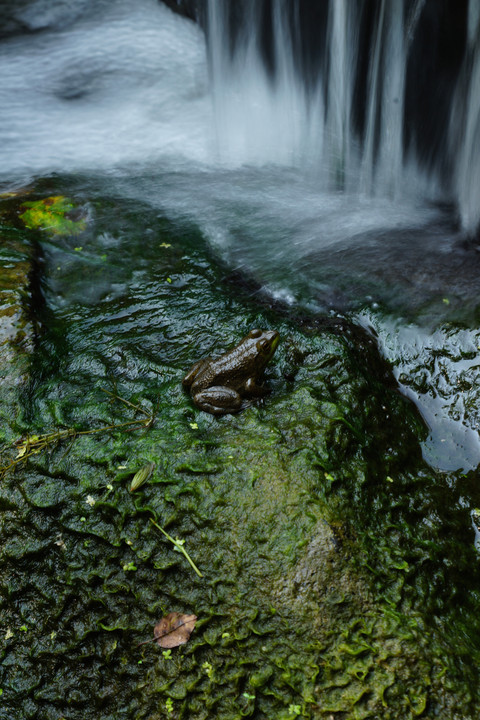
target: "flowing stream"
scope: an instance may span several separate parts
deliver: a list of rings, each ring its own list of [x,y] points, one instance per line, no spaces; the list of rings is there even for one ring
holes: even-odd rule
[[[419,50],[428,2],[379,2],[369,17],[365,4],[335,0],[305,21],[301,4],[278,0],[266,21],[262,3],[247,2],[233,34],[228,2],[210,0],[207,16],[207,44],[201,27],[176,15],[155,0],[134,4],[118,0],[111,2],[83,3],[57,17],[53,8],[37,10],[45,27],[32,34],[7,35],[0,44],[0,180],[5,188],[27,185],[40,175],[79,173],[122,197],[146,201],[170,218],[193,221],[221,260],[278,299],[314,313],[345,313],[378,332],[380,348],[392,362],[403,391],[416,402],[431,431],[423,449],[426,460],[439,470],[473,469],[480,463],[479,421],[472,390],[478,382],[478,284],[480,257],[474,237],[480,218],[480,121],[480,64],[478,4],[470,0],[465,45],[431,135],[436,137],[435,158],[414,126],[421,97],[411,69],[427,59]],[[305,44],[308,33],[316,41]]]

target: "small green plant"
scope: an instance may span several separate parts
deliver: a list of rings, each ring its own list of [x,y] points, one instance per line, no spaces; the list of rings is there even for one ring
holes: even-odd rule
[[[183,546],[186,541],[178,538],[174,539],[159,525],[151,518],[150,520],[153,525],[174,545],[175,550],[182,553],[185,557],[196,573],[199,577],[203,577],[202,573],[199,570]]]
[[[85,216],[81,214],[69,198],[62,196],[52,196],[40,200],[27,202],[23,203],[22,208],[25,211],[19,216],[27,228],[42,230],[52,235],[76,235],[84,231],[87,226],[87,220]],[[82,248],[75,247],[75,251],[81,251]]]
[[[209,678],[212,678],[213,672],[213,666],[207,661],[202,664],[202,668],[204,669],[206,673]]]

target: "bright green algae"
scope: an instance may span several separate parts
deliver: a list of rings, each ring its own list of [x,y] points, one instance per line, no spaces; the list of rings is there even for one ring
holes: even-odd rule
[[[476,679],[456,675],[445,654],[451,647],[422,615],[422,604],[429,599],[432,611],[445,612],[422,586],[429,579],[436,588],[447,578],[438,560],[448,543],[421,533],[412,547],[420,505],[432,497],[433,480],[420,465],[418,439],[424,431],[412,408],[388,383],[388,373],[367,338],[344,327],[342,334],[314,322],[291,320],[226,286],[220,270],[193,229],[177,227],[144,208],[113,199],[90,205],[91,225],[80,237],[40,238],[45,258],[45,308],[40,312],[43,331],[30,363],[30,381],[22,390],[20,427],[31,433],[63,427],[90,429],[131,419],[135,412],[105,395],[103,387],[157,415],[153,428],[84,436],[37,456],[2,480],[0,501],[3,544],[1,570],[3,668],[0,717],[82,720],[87,717],[142,719],[189,718],[343,718],[471,717],[469,691]],[[218,419],[196,410],[180,384],[185,372],[198,357],[223,352],[254,326],[277,328],[283,338],[267,376],[272,393],[261,405]],[[198,624],[188,644],[165,656],[157,645],[137,645],[152,636],[157,619],[173,610],[197,614]],[[205,577],[199,579],[183,557],[151,524],[152,517],[175,538],[179,537]],[[128,493],[131,475],[146,462],[156,462],[156,472],[137,493]]]
[[[62,196],[52,196],[32,201],[27,201],[22,204],[20,218],[27,228],[44,230],[52,235],[62,235],[71,236],[83,232],[86,228],[86,219],[82,217],[75,205],[69,199]]]

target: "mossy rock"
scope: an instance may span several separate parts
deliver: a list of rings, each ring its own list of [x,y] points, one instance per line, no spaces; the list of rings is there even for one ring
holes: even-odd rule
[[[19,216],[22,221],[27,228],[41,230],[52,235],[65,235],[69,236],[81,234],[87,227],[87,221],[82,212],[70,199],[63,196],[53,196],[38,200],[24,202],[21,207],[23,211]]]
[[[31,279],[34,262],[34,253],[31,243],[11,226],[3,225],[0,214],[0,427],[0,436],[3,441],[12,436],[10,430],[14,419],[18,411],[18,396],[21,385],[27,378],[29,357],[33,349],[34,327],[29,311],[32,292]]]
[[[421,461],[418,440],[424,429],[411,403],[401,397],[370,336],[349,324],[297,318],[253,300],[237,286],[232,291],[201,237],[189,225],[176,226],[137,204],[102,198],[90,203],[94,210],[78,253],[76,236],[60,235],[41,242],[45,252],[44,305],[38,313],[43,330],[32,357],[29,382],[20,395],[20,413],[10,431],[22,435],[69,429],[67,441],[49,446],[3,477],[0,496],[2,544],[0,577],[3,646],[2,709],[9,717],[82,720],[87,716],[149,720],[159,717],[230,720],[238,718],[414,718],[432,709],[436,717],[451,718],[457,711],[470,718],[466,693],[448,687],[440,650],[405,588],[414,564],[404,562],[402,546],[386,543],[387,529],[379,525],[374,552],[364,554],[368,508],[379,503],[371,482],[381,483],[387,503],[411,480]],[[225,351],[252,327],[276,327],[282,340],[266,378],[272,394],[240,413],[219,418],[198,411],[181,386],[182,377],[197,358]],[[171,611],[194,613],[199,619],[189,643],[168,653],[143,641],[152,638],[155,622]],[[156,471],[135,493],[129,490],[133,473],[152,461]],[[152,519],[174,539],[179,538],[204,577],[198,577],[181,552],[151,523]],[[365,568],[369,559],[382,556],[382,576]],[[119,427],[154,415],[154,424]],[[78,196],[80,207],[92,199]]]

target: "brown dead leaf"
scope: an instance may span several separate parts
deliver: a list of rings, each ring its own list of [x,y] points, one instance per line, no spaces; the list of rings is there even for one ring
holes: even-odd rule
[[[154,628],[154,639],[160,647],[167,648],[173,648],[187,643],[195,627],[197,616],[183,614],[176,612],[171,612],[159,621]]]

